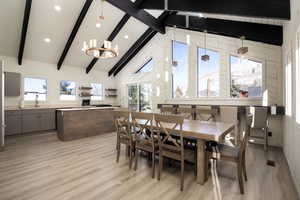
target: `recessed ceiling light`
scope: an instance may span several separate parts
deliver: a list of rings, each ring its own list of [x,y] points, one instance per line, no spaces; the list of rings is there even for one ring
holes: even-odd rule
[[[101,28],[101,24],[99,23],[97,23],[96,26],[96,28]]]
[[[50,38],[46,38],[45,37],[44,42],[49,43],[51,42],[51,39]]]
[[[61,10],[61,6],[57,5],[55,5],[54,8],[55,11],[60,12]]]
[[[125,35],[124,38],[127,39],[130,37],[127,35]]]

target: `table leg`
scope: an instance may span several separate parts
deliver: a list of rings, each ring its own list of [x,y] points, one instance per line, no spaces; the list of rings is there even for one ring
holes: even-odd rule
[[[205,183],[206,179],[206,170],[205,170],[207,165],[207,161],[205,155],[205,141],[201,139],[197,139],[197,183],[203,185]]]

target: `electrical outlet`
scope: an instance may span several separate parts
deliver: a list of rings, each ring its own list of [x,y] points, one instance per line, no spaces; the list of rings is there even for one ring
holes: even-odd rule
[[[271,137],[272,137],[272,132],[268,132],[268,136]]]

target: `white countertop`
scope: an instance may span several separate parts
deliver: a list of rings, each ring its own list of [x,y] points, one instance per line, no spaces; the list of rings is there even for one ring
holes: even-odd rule
[[[63,111],[61,112],[72,111],[78,111],[93,110],[100,110],[111,109],[111,110],[116,108],[118,107],[81,107],[77,108],[69,108],[57,109],[57,111]]]

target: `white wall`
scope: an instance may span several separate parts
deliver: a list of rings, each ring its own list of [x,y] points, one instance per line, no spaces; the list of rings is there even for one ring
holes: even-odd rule
[[[297,63],[297,31],[299,31],[298,34],[300,36],[300,0],[291,0],[291,10],[292,18],[290,22],[285,23],[284,28],[284,34],[283,57],[283,62],[284,68],[288,68],[289,65],[291,65],[292,73],[286,73],[287,78],[285,78],[285,90],[286,97],[285,102],[286,108],[290,108],[290,110],[285,117],[284,122],[284,146],[284,152],[288,161],[292,176],[297,188],[299,195],[300,193],[300,147],[300,124],[299,120],[295,120],[297,116],[300,117],[299,109],[300,107],[300,99],[296,96],[300,94],[300,90],[299,81],[300,77],[299,70],[295,70],[300,68],[300,62]],[[292,85],[291,90],[288,89],[288,82],[291,81]],[[288,100],[290,97],[291,101]]]
[[[56,65],[30,60],[23,60],[23,65],[19,66],[17,63],[17,59],[13,57],[0,56],[0,60],[3,59],[5,63],[5,71],[10,72],[17,72],[22,74],[22,89],[23,87],[23,77],[30,77],[43,78],[47,79],[48,85],[48,93],[46,102],[40,102],[40,104],[51,104],[55,105],[62,104],[74,104],[81,105],[81,99],[78,95],[79,92],[78,87],[82,85],[87,85],[91,83],[101,83],[106,88],[116,88],[115,82],[113,78],[108,78],[107,72],[98,70],[93,70],[87,75],[84,68],[63,65],[61,69],[58,72]],[[75,81],[77,85],[76,93],[77,93],[76,101],[59,101],[59,85],[61,80],[68,80]],[[20,97],[5,97],[5,106],[19,106]],[[113,99],[106,99],[103,101],[91,102],[94,103],[110,103],[115,104],[116,101]],[[26,105],[32,105],[35,103],[26,101],[23,103]]]
[[[230,72],[229,55],[236,55],[236,51],[241,45],[241,41],[238,39],[209,34],[207,38],[207,48],[220,52],[220,89],[221,97],[215,98],[197,98],[197,81],[196,77],[197,69],[197,47],[204,47],[204,38],[202,33],[176,29],[175,40],[187,43],[187,34],[190,38],[189,55],[189,80],[188,99],[171,99],[171,89],[172,91],[170,76],[171,78],[171,40],[174,39],[173,28],[167,29],[167,35],[157,34],[119,74],[117,77],[118,88],[120,93],[119,96],[124,97],[120,101],[122,106],[127,107],[128,103],[127,96],[127,84],[144,82],[152,84],[152,99],[153,107],[156,108],[158,103],[172,103],[230,105],[269,105],[274,104],[283,105],[282,72],[282,48],[277,46],[269,45],[257,42],[245,41],[244,44],[249,47],[248,57],[262,62],[264,70],[263,81],[265,90],[263,99],[234,99],[230,98]],[[281,117],[273,117],[270,122],[270,129],[273,133],[273,137],[270,138],[270,145],[282,146],[282,126]],[[149,73],[138,75],[133,73],[146,62],[151,56],[154,60],[154,73]],[[159,87],[160,94],[156,93]]]

